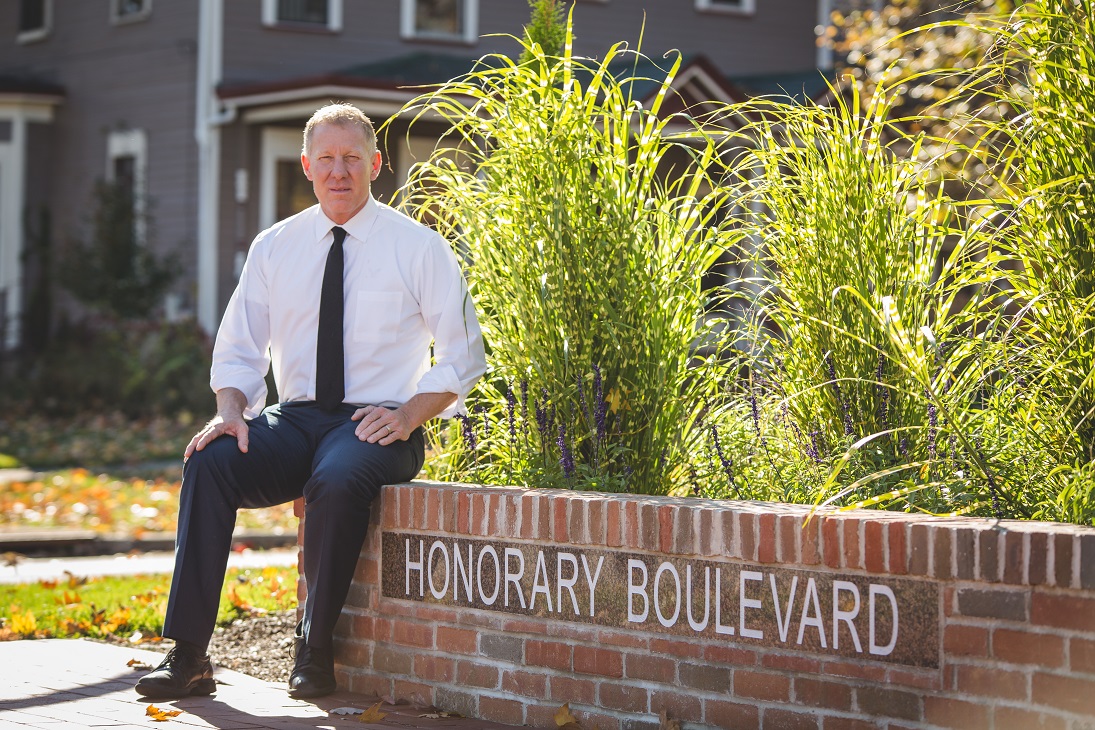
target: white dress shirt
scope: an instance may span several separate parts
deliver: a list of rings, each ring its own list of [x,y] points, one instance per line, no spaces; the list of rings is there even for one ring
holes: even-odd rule
[[[459,399],[440,415],[445,418],[464,410],[464,399],[486,368],[481,330],[460,267],[448,243],[437,233],[370,197],[364,208],[345,224],[345,305],[344,330],[346,403],[398,407],[417,393],[454,393]],[[214,391],[233,386],[244,393],[249,404],[244,414],[251,418],[261,412],[268,394],[264,378],[271,364],[281,401],[314,400],[319,302],[324,269],[335,226],[316,205],[261,232],[252,244],[237,287],[230,300],[219,329],[214,350],[210,384]]]

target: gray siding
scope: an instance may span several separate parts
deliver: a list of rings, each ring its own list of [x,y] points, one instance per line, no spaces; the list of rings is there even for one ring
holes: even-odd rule
[[[93,182],[105,175],[107,167],[107,134],[114,129],[144,129],[148,145],[146,191],[154,219],[152,245],[160,252],[178,252],[185,267],[184,278],[192,278],[196,203],[196,162],[194,136],[194,114],[197,0],[157,0],[148,20],[121,25],[111,24],[108,2],[55,1],[52,33],[42,41],[20,45],[10,36],[0,43],[0,73],[24,72],[62,85],[66,92],[65,101],[57,107],[53,127],[53,162],[47,163],[55,238],[62,240],[87,236]],[[7,18],[0,14],[0,28],[15,28],[16,3],[0,3]],[[179,291],[189,293],[190,285],[182,284]]]

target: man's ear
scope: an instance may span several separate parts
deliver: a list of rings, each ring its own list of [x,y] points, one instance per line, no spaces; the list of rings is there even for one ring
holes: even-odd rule
[[[378,176],[382,168],[382,157],[380,152],[378,149],[374,155],[371,173],[371,180],[375,180]]]
[[[312,180],[310,172],[310,162],[306,154],[302,153],[301,156],[301,162],[303,170],[305,175],[308,180]]]

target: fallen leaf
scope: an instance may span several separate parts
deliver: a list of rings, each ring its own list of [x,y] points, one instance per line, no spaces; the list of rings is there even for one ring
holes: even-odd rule
[[[182,714],[182,710],[170,710],[162,709],[150,704],[147,708],[145,714],[154,721],[161,722],[165,722],[172,718]]]
[[[329,711],[329,714],[336,715],[347,715],[349,716],[362,714],[364,711],[360,709],[352,707],[339,707]]]
[[[554,719],[557,727],[563,730],[579,730],[581,727],[576,717],[570,712],[569,703],[566,703],[555,712]]]
[[[454,718],[463,718],[461,713],[436,710],[434,711],[418,715],[421,718],[431,719]]]
[[[364,723],[373,723],[381,721],[386,717],[387,713],[382,712],[380,709],[382,702],[378,702],[366,710],[358,717],[358,721]]]
[[[681,730],[680,721],[675,719],[670,719],[667,714],[666,710],[663,709],[659,715],[660,723],[660,730]]]
[[[132,659],[127,662],[127,666],[132,667],[136,671],[147,670],[151,670],[153,667],[147,663],[141,660],[137,659]]]

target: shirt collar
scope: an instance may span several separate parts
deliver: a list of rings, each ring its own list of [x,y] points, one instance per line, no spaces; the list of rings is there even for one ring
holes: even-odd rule
[[[363,242],[379,212],[379,206],[375,198],[371,194],[365,205],[354,217],[341,226],[349,236]],[[330,235],[331,229],[337,225],[333,222],[323,213],[321,208],[317,205],[317,212],[315,233],[317,242],[322,242],[326,236]]]

